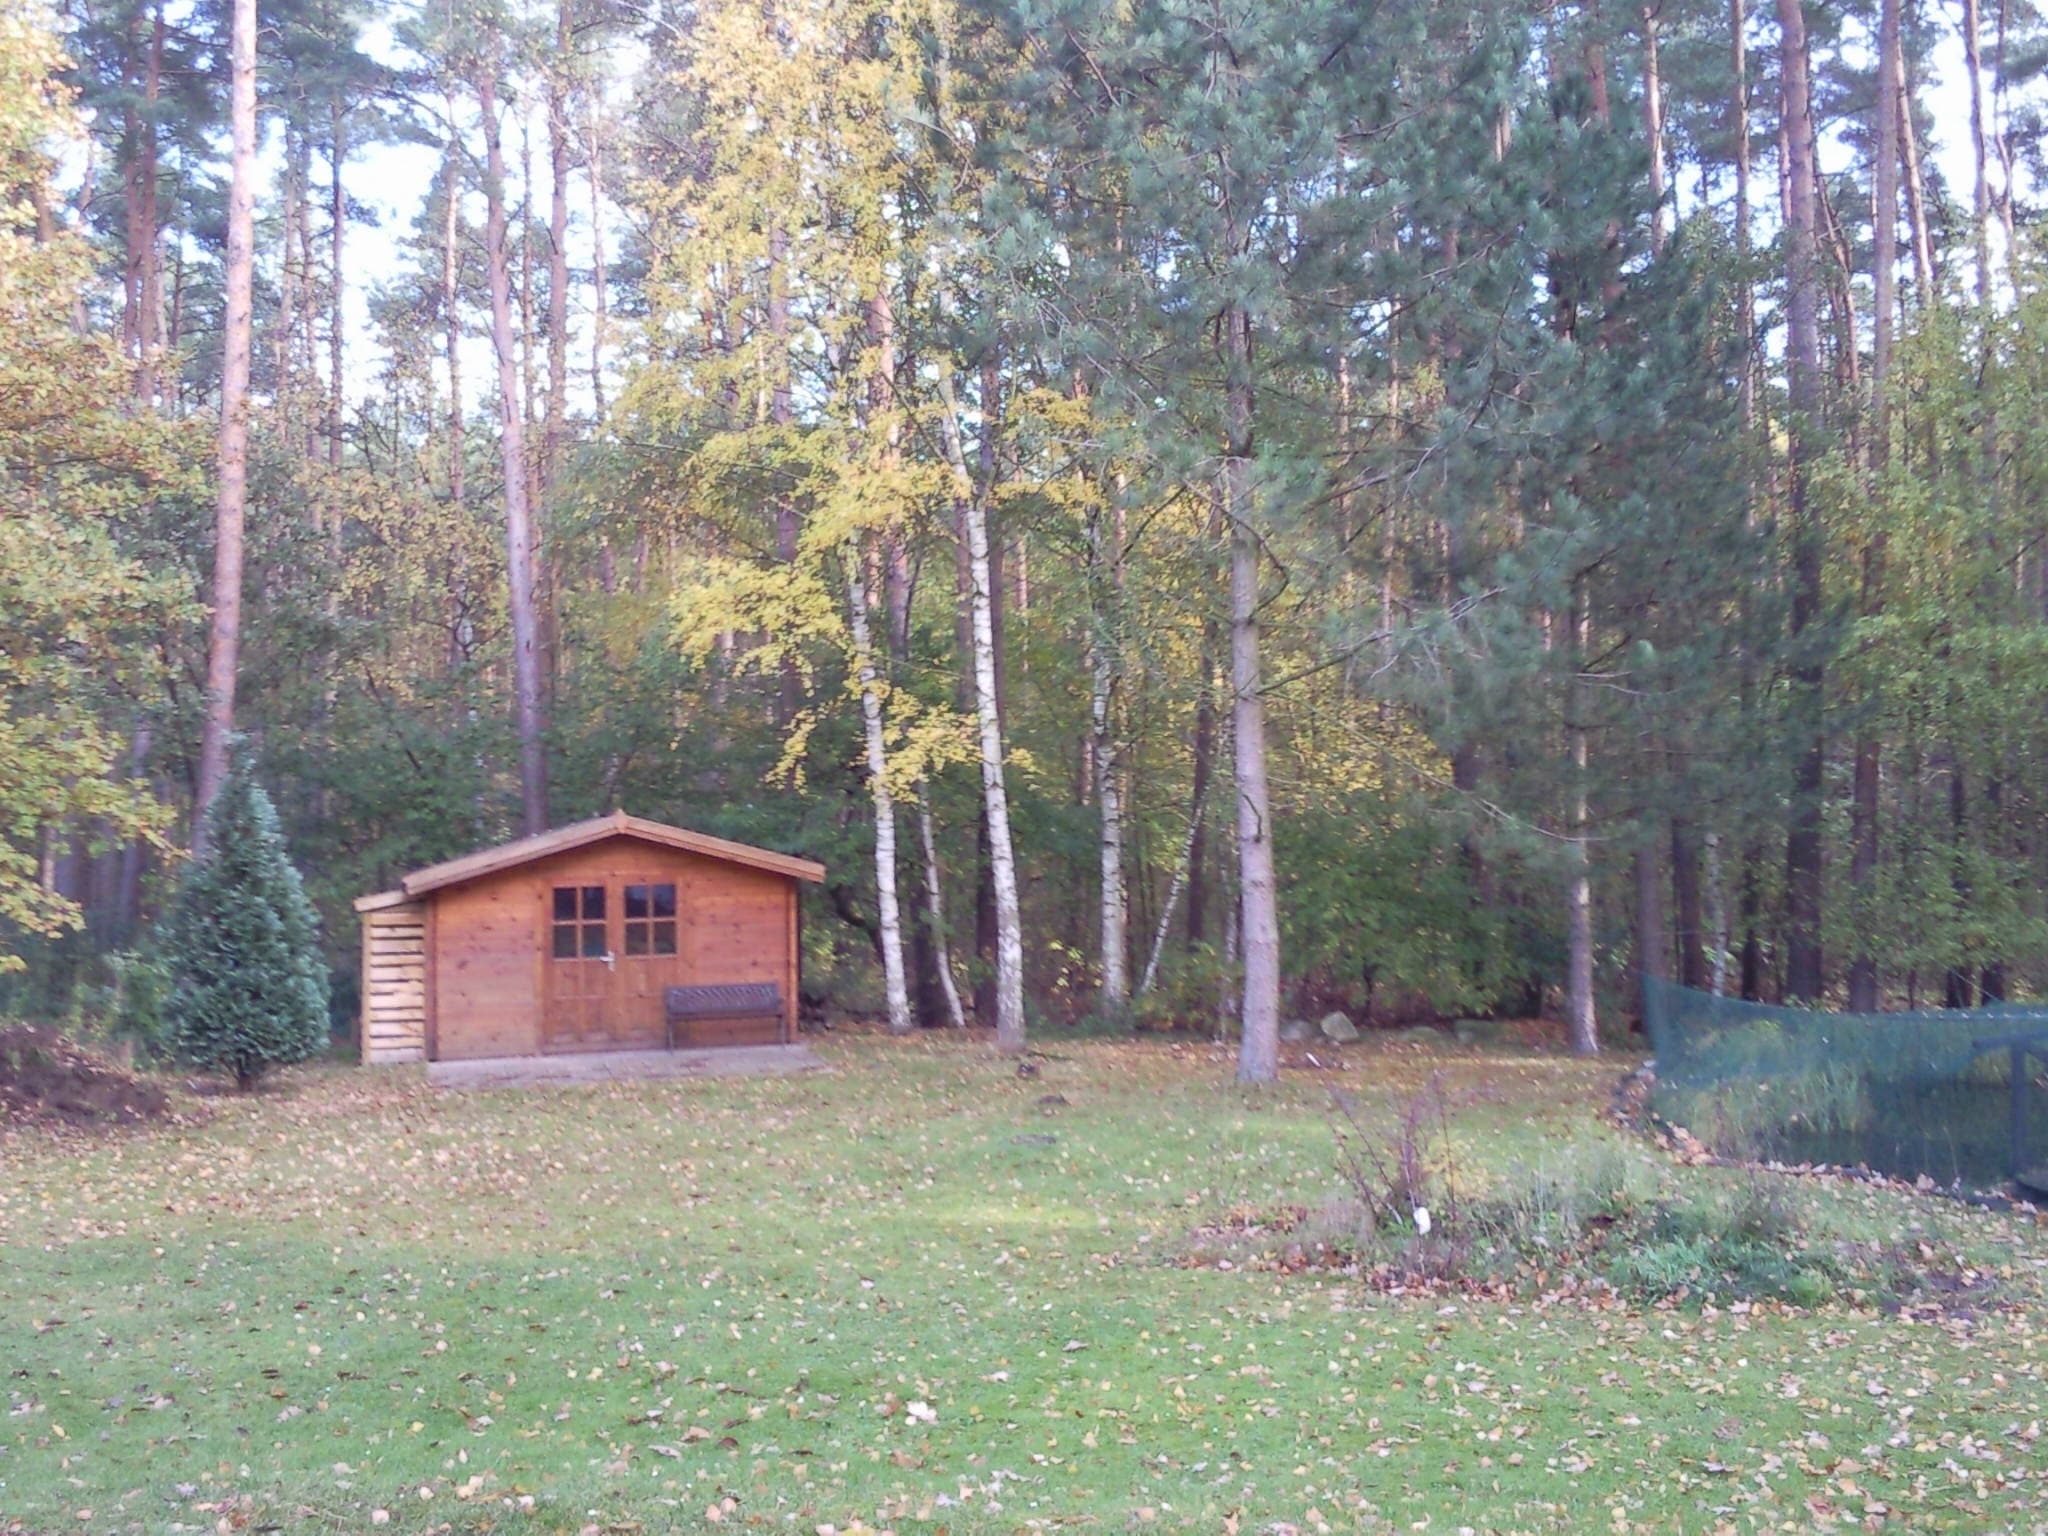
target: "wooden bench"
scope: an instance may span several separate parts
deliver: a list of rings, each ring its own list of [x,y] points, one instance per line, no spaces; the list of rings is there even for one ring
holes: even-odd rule
[[[664,993],[668,1049],[675,1049],[676,1026],[681,1023],[710,1020],[772,1018],[780,1023],[784,1013],[779,987],[775,982],[668,986]]]

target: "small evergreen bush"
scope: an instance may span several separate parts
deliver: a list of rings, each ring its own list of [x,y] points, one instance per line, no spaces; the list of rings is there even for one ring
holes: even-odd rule
[[[206,853],[187,868],[158,936],[158,950],[170,978],[161,1008],[178,1057],[203,1070],[229,1072],[246,1092],[269,1067],[306,1060],[323,1048],[327,1031],[325,978],[316,913],[288,856],[274,807],[238,749],[228,777],[206,815]]]

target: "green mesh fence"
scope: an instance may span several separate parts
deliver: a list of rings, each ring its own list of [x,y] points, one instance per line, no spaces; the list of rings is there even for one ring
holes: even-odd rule
[[[2005,1003],[1986,1008],[1855,1015],[1741,1001],[1652,980],[1645,984],[1645,1021],[1656,1058],[1655,1110],[1725,1156],[1864,1166],[1886,1173],[1982,1188],[2036,1173],[2048,1180],[2048,1097],[2041,1080],[2048,1067],[2048,1005]],[[2014,1045],[2024,1064],[2014,1093]]]

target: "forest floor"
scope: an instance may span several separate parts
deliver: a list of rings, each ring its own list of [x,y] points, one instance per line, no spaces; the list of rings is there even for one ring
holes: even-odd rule
[[[2043,1530],[2048,1521],[2042,1454],[2046,1234],[2030,1217],[1841,1181],[1771,1176],[1825,1229],[1973,1277],[1954,1305],[1910,1305],[1856,1288],[1811,1307],[1683,1294],[1660,1302],[1533,1271],[1519,1284],[1398,1287],[1256,1241],[1343,1194],[1330,1087],[1343,1085],[1365,1135],[1391,1135],[1416,1088],[1441,1082],[1456,1176],[1470,1191],[1591,1150],[1640,1160],[1659,1181],[1701,1189],[1759,1176],[1677,1164],[1606,1120],[1623,1063],[1371,1041],[1345,1049],[1342,1071],[1290,1071],[1265,1094],[1233,1087],[1228,1053],[1209,1045],[1044,1041],[1031,1078],[974,1038],[819,1037],[829,1073],[436,1094],[417,1069],[301,1068],[254,1097],[209,1099],[206,1114],[114,1132],[0,1135],[0,1532],[650,1532],[753,1527],[815,1533],[1189,1530],[1306,1536],[1335,1531]]]

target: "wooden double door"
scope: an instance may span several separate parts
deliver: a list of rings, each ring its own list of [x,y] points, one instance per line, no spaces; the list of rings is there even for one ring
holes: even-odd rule
[[[584,876],[546,890],[542,1048],[550,1052],[659,1048],[666,1043],[664,988],[686,982],[690,974],[689,931],[681,905],[686,895],[672,875]]]

